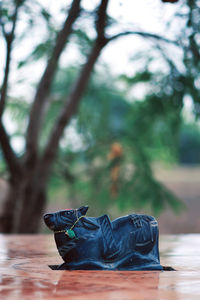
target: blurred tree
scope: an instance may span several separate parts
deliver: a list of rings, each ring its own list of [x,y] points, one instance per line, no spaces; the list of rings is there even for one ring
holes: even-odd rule
[[[16,156],[10,144],[9,139],[2,122],[0,124],[0,139],[2,148],[6,162],[10,171],[10,192],[4,206],[1,218],[1,230],[5,232],[33,232],[37,231],[40,216],[46,201],[45,188],[49,170],[46,166],[51,164],[45,161],[51,157],[53,152],[57,146],[47,145],[44,157],[39,157],[38,148],[38,139],[45,106],[59,58],[71,33],[73,24],[80,14],[80,0],[74,0],[61,30],[57,35],[54,46],[48,60],[47,66],[37,88],[30,113],[28,129],[27,128],[26,151],[24,158],[19,160]],[[1,6],[1,23],[2,31],[7,47],[6,68],[1,91],[0,112],[2,116],[6,104],[8,81],[11,59],[11,52],[15,36],[15,29],[20,8],[22,8],[25,1],[17,0]],[[60,119],[55,126],[55,130],[53,135],[57,134]],[[49,139],[56,144],[56,138]],[[46,19],[47,14],[43,15]]]
[[[18,157],[10,144],[10,140],[2,120],[2,117],[7,104],[8,94],[8,83],[10,71],[12,49],[16,40],[16,26],[20,19],[20,11],[30,14],[32,1],[24,0],[14,0],[10,1],[1,2],[1,30],[6,46],[6,51],[5,71],[1,88],[0,111],[0,141],[3,153],[10,175],[9,182],[10,186],[10,190],[0,217],[1,219],[1,231],[6,232],[16,232],[20,233],[27,232],[36,232],[39,226],[41,215],[46,203],[46,187],[53,162],[54,162],[59,144],[61,138],[65,128],[69,123],[72,117],[76,112],[94,66],[103,48],[110,42],[122,36],[129,34],[134,34],[161,41],[170,42],[165,38],[153,34],[137,31],[132,31],[120,32],[113,36],[108,36],[105,31],[110,24],[107,12],[108,0],[101,0],[98,6],[92,14],[94,21],[94,28],[96,32],[96,38],[92,41],[90,50],[86,57],[86,61],[74,82],[65,100],[61,110],[53,125],[45,146],[41,149],[39,146],[39,140],[46,111],[50,99],[49,95],[60,57],[73,30],[75,22],[79,17],[81,13],[81,0],[73,0],[69,9],[66,14],[65,20],[61,29],[59,30],[51,26],[49,21],[51,17],[47,10],[41,9],[40,11],[47,24],[50,34],[49,39],[36,47],[29,59],[35,59],[44,54],[48,56],[47,64],[43,74],[36,88],[35,95],[33,99],[28,119],[28,124],[26,134],[26,148],[23,156]],[[30,26],[34,25],[34,18],[29,17],[29,22]],[[19,62],[19,67],[23,66],[27,61]]]
[[[176,132],[173,127],[176,116],[172,105],[164,106],[160,98],[154,99],[155,95],[149,95],[142,101],[127,101],[126,92],[118,89],[119,79],[112,77],[107,70],[99,74],[94,73],[80,106],[79,111],[74,119],[73,127],[79,138],[80,147],[74,149],[66,135],[67,147],[61,147],[57,160],[57,176],[61,175],[61,181],[65,178],[64,184],[73,196],[74,201],[79,204],[84,203],[91,203],[99,211],[118,206],[121,209],[138,208],[136,209],[147,208],[158,214],[168,205],[177,212],[181,207],[181,202],[160,183],[155,180],[150,165],[152,161],[176,159]],[[51,93],[62,100],[66,91],[66,87],[62,87],[62,78],[68,77],[65,73],[72,72],[67,69],[60,74]],[[142,77],[137,74],[131,80],[120,75],[120,80],[142,82]],[[148,81],[151,76],[143,76],[143,81]],[[102,76],[107,73],[107,77]]]

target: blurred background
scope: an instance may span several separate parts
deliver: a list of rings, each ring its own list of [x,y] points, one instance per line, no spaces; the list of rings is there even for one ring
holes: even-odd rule
[[[161,233],[180,233],[199,232],[200,226],[199,212],[200,208],[200,60],[200,1],[188,0],[171,1],[151,0],[132,1],[62,0],[58,1],[48,0],[5,0],[0,2],[1,49],[0,70],[1,74],[0,131],[0,231],[8,233],[23,233],[48,232],[41,220],[43,213],[67,208],[77,208],[83,205],[90,205],[88,215],[93,216],[108,213],[111,219],[134,212],[152,214],[158,218]]]

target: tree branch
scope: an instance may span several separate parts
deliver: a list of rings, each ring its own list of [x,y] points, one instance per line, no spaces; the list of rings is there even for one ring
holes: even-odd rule
[[[7,41],[6,47],[7,45],[6,60],[6,64],[5,68],[4,77],[1,90],[0,107],[0,119],[1,119],[3,114],[6,102],[7,95],[8,81],[10,67],[11,57],[11,45],[10,41],[9,44]]]
[[[64,131],[64,129],[71,119],[77,110],[82,96],[88,82],[91,73],[95,63],[101,51],[105,44],[101,43],[101,44],[97,41],[93,47],[86,64],[84,66],[69,96],[63,109],[56,122],[48,142],[41,160],[40,164],[41,168],[41,172],[42,172],[44,177],[48,176],[49,170],[52,164],[57,152],[58,144],[59,146],[59,141]]]
[[[107,44],[108,40],[104,36],[104,31],[106,22],[106,18],[107,0],[102,0],[97,13],[97,18],[96,29],[100,31],[97,33],[97,37],[95,42],[88,57],[87,61],[83,67],[81,72],[74,85],[68,98],[65,105],[62,110],[56,122],[49,139],[40,162],[41,177],[46,179],[49,173],[52,164],[56,156],[59,143],[61,137],[67,124],[69,124],[70,120],[77,110],[83,94],[94,66],[104,46]],[[100,30],[100,26],[104,27]]]
[[[9,138],[1,121],[0,119],[0,142],[2,149],[2,151],[8,167],[10,171],[12,176],[19,176],[21,173],[21,166],[18,161],[16,155],[13,150],[10,144]]]
[[[80,11],[80,4],[81,0],[73,0],[69,13],[65,21],[62,29],[59,33],[56,40],[55,46],[52,52],[52,54],[49,60],[36,92],[30,114],[29,122],[27,132],[26,144],[27,152],[27,161],[35,160],[36,155],[38,142],[38,138],[41,125],[43,117],[48,94],[49,94],[52,83],[57,67],[60,56],[64,48],[72,30],[72,26],[75,21],[79,15]]]
[[[164,2],[168,3],[166,2],[171,3],[175,3],[179,1],[180,0],[162,0],[162,2],[166,3]]]
[[[109,42],[114,40],[120,37],[130,35],[138,35],[146,38],[150,38],[162,41],[164,42],[173,44],[179,46],[179,43],[176,41],[170,40],[161,36],[158,36],[160,35],[145,32],[137,31],[124,31],[126,32],[122,32],[115,35],[109,38],[108,39]]]
[[[158,49],[159,50],[161,55],[166,62],[167,62],[171,69],[175,70],[177,74],[179,74],[180,76],[181,73],[178,69],[176,65],[175,65],[173,61],[162,48],[160,45],[156,45],[156,49]]]
[[[14,13],[12,19],[13,20],[12,27],[11,31],[8,33],[5,31],[4,24],[2,24],[2,29],[4,37],[5,37],[7,50],[6,55],[6,59],[5,68],[4,77],[1,90],[0,107],[0,120],[3,114],[6,102],[7,94],[8,82],[10,67],[11,59],[12,43],[13,45],[14,36],[16,25],[17,18],[18,14],[18,10],[20,5],[20,2],[17,2],[16,5]]]
[[[107,17],[106,12],[109,1],[110,0],[102,0],[99,6],[96,17],[96,29],[98,37],[98,39],[104,39],[105,37],[105,29],[107,21]]]
[[[21,167],[18,161],[15,153],[12,148],[10,144],[10,141],[5,129],[2,123],[2,116],[5,108],[7,96],[8,83],[10,68],[11,58],[12,46],[14,39],[15,32],[17,19],[18,17],[18,12],[20,5],[21,7],[22,2],[18,1],[16,1],[15,11],[14,12],[12,18],[12,27],[10,32],[9,33],[5,31],[4,24],[2,24],[2,29],[4,37],[5,37],[7,49],[6,58],[4,77],[1,90],[0,107],[0,142],[5,160],[10,171],[12,177],[19,176],[21,173]]]

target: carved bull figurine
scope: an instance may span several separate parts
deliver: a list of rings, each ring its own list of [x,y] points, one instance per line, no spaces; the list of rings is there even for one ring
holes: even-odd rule
[[[65,262],[57,268],[63,270],[161,270],[164,268],[160,265],[158,245],[158,225],[156,219],[151,216],[136,214],[127,215],[116,219],[111,222],[108,216],[104,215],[99,217],[85,217],[89,206],[84,206],[77,209],[62,210],[54,213],[49,213],[44,215],[44,220],[47,226],[54,232],[55,240],[59,253]]]

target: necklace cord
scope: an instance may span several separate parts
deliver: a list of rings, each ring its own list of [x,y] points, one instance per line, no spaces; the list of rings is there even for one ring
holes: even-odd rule
[[[82,218],[86,216],[84,215],[83,215],[78,218],[77,219],[74,223],[70,228],[71,229],[65,230],[67,229],[56,231],[54,231],[55,235],[57,233],[65,232],[66,234],[68,230],[73,230],[73,229],[80,220]]]

